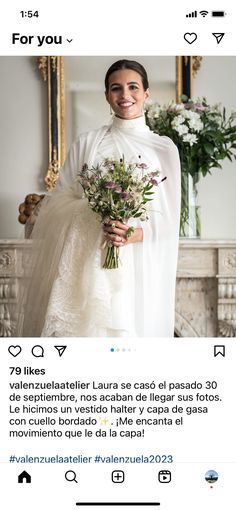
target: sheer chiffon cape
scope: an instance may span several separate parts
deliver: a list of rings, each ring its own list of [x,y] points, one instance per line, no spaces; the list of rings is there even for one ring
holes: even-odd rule
[[[20,301],[26,304],[20,316],[18,335],[24,337],[55,336],[61,337],[65,336],[76,337],[130,336],[171,337],[174,331],[175,286],[178,246],[180,202],[180,168],[177,148],[169,138],[152,133],[144,123],[115,120],[111,126],[106,126],[82,135],[71,147],[64,165],[60,171],[59,181],[51,196],[45,198],[34,228],[31,255],[27,263],[27,275],[25,283],[26,296]],[[150,219],[139,224],[143,229],[143,242],[128,245],[120,249],[120,264],[118,269],[109,270],[102,268],[104,252],[101,248],[102,238],[101,219],[89,207],[77,178],[78,172],[86,162],[90,167],[96,163],[101,142],[109,132],[117,157],[125,156],[127,160],[141,153],[143,161],[149,165],[149,171],[158,167],[167,180],[157,188],[154,199],[151,204]]]

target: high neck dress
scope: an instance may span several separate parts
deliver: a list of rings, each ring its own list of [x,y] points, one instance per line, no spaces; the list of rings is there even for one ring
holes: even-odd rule
[[[180,168],[177,148],[169,138],[160,136],[151,132],[143,116],[136,119],[126,120],[115,117],[110,125],[84,134],[72,145],[60,174],[59,181],[50,198],[46,199],[38,218],[34,230],[35,257],[27,302],[22,336],[95,337],[172,337],[174,333],[175,286],[177,261],[180,205]],[[124,156],[126,162],[144,162],[148,167],[147,172],[160,170],[160,179],[167,177],[165,181],[155,188],[154,198],[149,204],[149,217],[148,221],[130,220],[129,224],[143,229],[143,242],[129,244],[120,248],[120,263],[118,269],[104,269],[102,265],[104,258],[104,252],[101,247],[103,239],[101,220],[89,207],[77,178],[79,171],[85,162],[90,167],[102,161],[105,157],[119,159]]]

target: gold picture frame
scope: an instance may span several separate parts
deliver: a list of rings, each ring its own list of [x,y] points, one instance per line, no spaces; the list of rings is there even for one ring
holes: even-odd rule
[[[64,57],[60,56],[51,56],[47,57],[38,57],[38,66],[44,81],[47,81],[48,95],[48,150],[49,158],[47,172],[45,178],[46,191],[51,191],[55,185],[58,178],[60,167],[63,165],[65,157],[65,124],[64,120],[65,104],[64,66]]]
[[[184,95],[191,99],[192,97],[192,91],[193,79],[196,74],[200,68],[203,57],[199,56],[177,56],[176,59],[176,101],[177,103],[181,101],[181,96]]]

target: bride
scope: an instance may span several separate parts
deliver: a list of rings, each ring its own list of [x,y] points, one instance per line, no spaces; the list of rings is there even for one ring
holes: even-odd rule
[[[119,60],[111,65],[105,76],[105,96],[114,114],[111,124],[84,134],[71,146],[64,165],[61,169],[58,182],[50,197],[45,197],[33,231],[32,263],[25,305],[20,327],[19,335],[25,337],[37,336],[50,337],[172,337],[174,332],[175,287],[178,245],[180,202],[180,166],[177,148],[169,138],[152,133],[145,122],[144,109],[145,100],[149,97],[148,77],[142,65],[135,61]],[[134,227],[133,235],[126,238],[128,226],[117,220],[110,220],[103,226],[99,217],[89,207],[77,178],[85,162],[90,168],[106,158],[120,159],[124,156],[126,162],[143,161],[148,167],[148,172],[159,169],[161,178],[168,177],[163,183],[155,188],[154,198],[150,203],[149,220],[142,222],[137,219],[128,222]],[[120,249],[120,263],[118,269],[103,269],[102,264],[104,239]]]

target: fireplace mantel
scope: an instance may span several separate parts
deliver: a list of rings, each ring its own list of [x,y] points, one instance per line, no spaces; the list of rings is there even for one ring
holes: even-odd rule
[[[236,337],[236,240],[199,240],[181,239],[180,244],[177,277],[176,302],[176,318],[175,331],[177,336],[186,337]],[[16,305],[18,297],[19,280],[23,275],[23,268],[26,252],[30,247],[30,240],[11,240],[5,239],[0,241],[0,337],[14,336],[16,317]]]
[[[177,277],[176,304],[176,334],[180,336],[215,337],[213,336],[230,337],[236,336],[236,240],[199,240],[181,239],[180,244]]]

